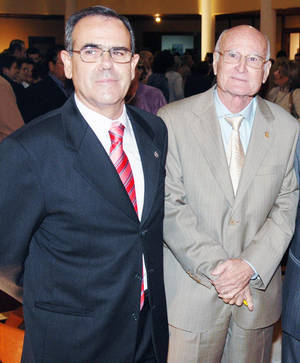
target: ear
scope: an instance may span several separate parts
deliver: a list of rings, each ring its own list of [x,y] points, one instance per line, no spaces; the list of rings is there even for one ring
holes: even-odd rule
[[[264,68],[263,78],[262,83],[265,83],[267,79],[272,65],[271,61],[267,61],[269,62],[265,63]]]
[[[61,59],[64,65],[64,70],[66,77],[66,78],[71,79],[72,77],[72,57],[68,51],[64,50],[60,52]]]
[[[131,60],[131,79],[132,81],[135,77],[135,69],[139,59],[139,55],[138,54],[134,54]]]
[[[213,54],[213,65],[214,75],[217,75],[217,65],[220,57],[219,53],[215,52]]]

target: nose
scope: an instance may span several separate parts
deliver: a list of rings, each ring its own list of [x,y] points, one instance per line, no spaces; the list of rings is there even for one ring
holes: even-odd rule
[[[238,62],[236,67],[238,70],[238,71],[242,73],[245,72],[247,64],[247,57],[245,56],[241,56],[241,58],[239,62]]]
[[[113,62],[109,51],[107,50],[105,50],[99,58],[99,65],[104,69],[110,69],[112,66]]]

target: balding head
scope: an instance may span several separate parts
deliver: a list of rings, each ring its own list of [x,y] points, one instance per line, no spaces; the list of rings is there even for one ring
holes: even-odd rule
[[[261,84],[265,82],[268,76],[271,64],[268,60],[270,53],[269,43],[266,37],[258,30],[248,25],[242,25],[224,31],[219,38],[215,48],[213,65],[214,71],[217,76],[218,93],[225,105],[229,107],[234,99],[236,103],[240,103],[240,107],[246,106],[251,100],[254,95],[259,91]]]

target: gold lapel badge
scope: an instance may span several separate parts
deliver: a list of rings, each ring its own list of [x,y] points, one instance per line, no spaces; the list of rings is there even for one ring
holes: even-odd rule
[[[264,135],[265,135],[266,138],[269,138],[269,132],[267,130]]]

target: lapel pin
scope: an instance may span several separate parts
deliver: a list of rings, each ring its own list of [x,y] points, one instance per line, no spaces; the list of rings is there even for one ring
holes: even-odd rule
[[[265,137],[268,138],[269,138],[269,132],[266,131],[265,133]]]
[[[155,158],[159,158],[159,154],[156,150],[154,153]]]

